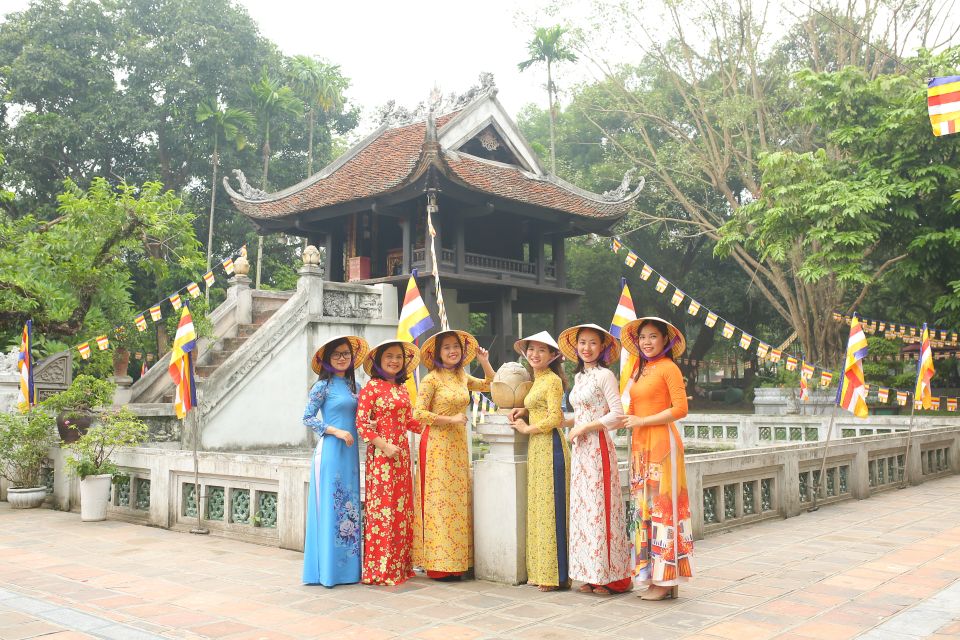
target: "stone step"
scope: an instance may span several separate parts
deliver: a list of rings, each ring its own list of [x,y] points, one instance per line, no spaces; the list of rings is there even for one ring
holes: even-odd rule
[[[254,296],[252,302],[253,307],[252,308],[254,313],[265,311],[275,311],[285,304],[289,298],[287,297],[266,297]]]
[[[198,378],[207,378],[217,369],[219,365],[197,365],[195,368],[195,373]]]
[[[238,324],[238,338],[246,339],[253,335],[263,324],[252,323],[254,324]]]
[[[212,366],[218,366],[224,363],[234,352],[234,350],[228,350],[225,349],[221,350],[217,350],[209,353],[206,364]]]
[[[266,322],[269,318],[273,316],[277,309],[271,309],[269,310],[254,311],[252,315],[253,323],[261,325]]]
[[[234,338],[223,338],[218,344],[218,348],[223,351],[235,351],[246,341],[246,337],[238,337]]]

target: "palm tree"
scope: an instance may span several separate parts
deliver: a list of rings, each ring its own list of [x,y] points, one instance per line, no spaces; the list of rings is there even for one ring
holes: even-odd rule
[[[218,187],[217,182],[217,175],[219,164],[219,141],[222,137],[226,143],[234,143],[238,151],[246,146],[246,138],[245,131],[253,128],[254,118],[251,113],[243,109],[221,106],[218,101],[206,101],[197,106],[196,121],[201,124],[208,123],[213,140],[211,194],[211,199],[208,226],[207,258],[206,265],[207,271],[211,269],[212,259],[212,247],[216,196]],[[209,288],[207,288],[207,299],[209,299]]]
[[[296,94],[307,107],[308,143],[307,178],[313,174],[313,144],[316,115],[318,111],[327,114],[343,106],[344,100],[343,93],[349,83],[342,75],[339,66],[326,63],[315,58],[303,55],[297,55],[290,59],[287,66],[287,78]]]
[[[263,135],[262,155],[263,159],[262,190],[267,192],[268,188],[269,162],[271,153],[270,140],[271,125],[274,119],[283,114],[297,114],[301,112],[303,105],[294,94],[293,90],[278,79],[269,75],[264,68],[260,78],[251,88],[254,99],[257,120]],[[261,274],[263,239],[262,234],[258,239],[257,268],[255,288],[259,289],[261,281]]]
[[[552,68],[555,63],[566,61],[575,62],[577,57],[570,48],[561,43],[561,39],[568,29],[558,25],[550,28],[539,27],[535,31],[534,37],[528,44],[528,59],[518,64],[518,68],[521,72],[538,63],[546,63],[547,71],[547,86],[549,107],[551,171],[556,174],[555,139],[555,105],[556,87],[552,78]]]

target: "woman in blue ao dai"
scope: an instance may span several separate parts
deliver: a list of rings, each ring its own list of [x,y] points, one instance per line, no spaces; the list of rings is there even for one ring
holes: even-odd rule
[[[361,515],[359,465],[356,424],[357,390],[353,369],[363,361],[369,347],[363,339],[355,336],[332,338],[320,346],[312,359],[312,368],[319,376],[309,393],[309,400],[303,415],[303,423],[317,434],[318,442],[312,458],[304,549],[303,583],[330,586],[359,582],[361,573]]]

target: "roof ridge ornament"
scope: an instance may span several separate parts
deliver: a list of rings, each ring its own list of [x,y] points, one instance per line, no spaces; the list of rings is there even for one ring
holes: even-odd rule
[[[605,191],[601,196],[604,200],[614,202],[626,199],[628,195],[634,195],[640,192],[643,188],[645,184],[645,179],[642,175],[637,186],[631,193],[629,186],[634,174],[636,173],[636,168],[630,168],[625,173],[620,185],[616,189]]]
[[[377,112],[376,117],[378,124],[392,127],[403,126],[426,120],[427,114],[432,111],[436,116],[456,111],[481,98],[496,96],[498,90],[495,84],[494,75],[489,72],[481,72],[478,77],[479,82],[462,94],[449,93],[445,97],[435,85],[428,100],[419,102],[412,110],[397,105],[395,100],[387,101]]]
[[[250,185],[247,180],[244,173],[239,169],[234,169],[233,172],[239,181],[240,189],[239,193],[245,200],[255,201],[266,200],[268,196],[267,192],[256,188]]]

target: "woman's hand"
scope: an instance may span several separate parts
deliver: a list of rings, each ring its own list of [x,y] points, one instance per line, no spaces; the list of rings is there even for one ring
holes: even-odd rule
[[[527,434],[532,433],[533,429],[524,419],[518,418],[511,422],[511,427],[517,431],[522,434]]]
[[[523,417],[527,416],[528,412],[526,408],[514,408],[509,412],[508,417],[508,421],[514,422]]]
[[[386,442],[382,447],[378,447],[381,453],[388,458],[392,459],[396,458],[399,452],[399,447],[388,442]]]
[[[478,362],[482,365],[489,364],[489,352],[486,348],[478,347],[477,352],[477,358]]]
[[[569,432],[568,437],[568,441],[573,444],[575,440],[587,434],[587,430],[585,429],[585,425],[580,425],[575,427]]]
[[[450,426],[465,426],[467,422],[466,414],[459,413],[453,416],[449,416],[447,419],[447,424]]]
[[[354,438],[352,434],[345,430],[337,429],[333,435],[337,438],[343,441],[347,447],[352,446],[354,442]]]
[[[620,417],[620,422],[618,428],[625,428],[630,429],[642,427],[646,425],[646,420],[642,417],[631,415],[624,415]]]

